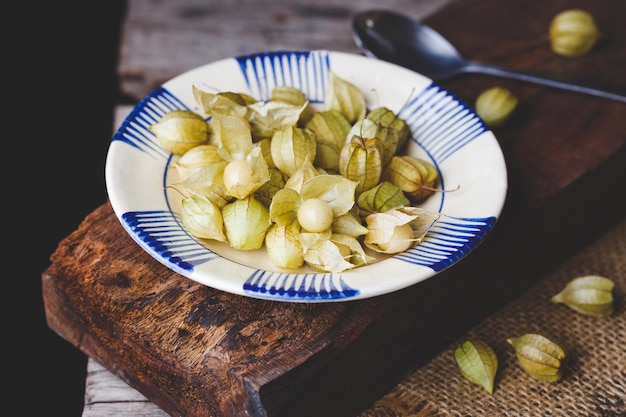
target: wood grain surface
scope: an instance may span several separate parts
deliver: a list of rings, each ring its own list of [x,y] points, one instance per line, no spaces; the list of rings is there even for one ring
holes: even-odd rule
[[[201,65],[237,55],[274,50],[295,50],[328,49],[345,52],[360,53],[351,35],[351,18],[357,12],[374,8],[386,8],[403,11],[417,19],[430,15],[453,0],[320,0],[316,1],[286,0],[281,1],[229,0],[210,1],[192,0],[165,2],[157,0],[129,0],[125,24],[122,31],[121,48],[118,69],[121,90],[137,102],[164,82],[181,73]]]
[[[520,105],[510,122],[495,132],[506,157],[510,186],[504,211],[494,231],[467,259],[432,279],[393,294],[355,302],[309,305],[262,301],[220,292],[191,281],[163,267],[138,247],[121,227],[108,203],[96,209],[58,248],[42,278],[48,325],[171,415],[200,416],[316,416],[354,416],[437,352],[447,341],[511,300],[545,271],[623,217],[626,207],[623,188],[624,168],[626,161],[626,104],[491,77],[467,75],[442,84],[468,104],[483,89],[496,84],[508,87],[520,97]],[[517,68],[589,79],[625,89],[626,27],[620,23],[626,9],[622,1],[606,0],[593,3],[555,0],[538,4],[512,0],[503,5],[495,0],[458,0],[425,20],[454,41],[465,55]],[[560,9],[585,4],[610,36],[587,57],[573,61],[553,56],[542,37],[550,18]],[[139,79],[152,83],[146,75],[160,73],[153,60]],[[143,52],[127,40],[124,44],[134,56]],[[325,48],[341,44],[327,40]],[[137,28],[125,36],[139,35]]]

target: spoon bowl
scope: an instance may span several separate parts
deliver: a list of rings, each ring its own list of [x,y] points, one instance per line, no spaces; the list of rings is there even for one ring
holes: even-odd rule
[[[516,71],[465,59],[454,46],[434,29],[407,16],[386,10],[369,10],[356,15],[353,20],[353,38],[366,56],[380,59],[400,65],[422,74],[436,81],[442,81],[463,73],[479,73],[514,79],[615,100],[626,103],[626,96],[598,86],[586,85],[561,79]]]
[[[450,78],[464,71],[465,61],[456,48],[441,35],[430,27],[402,15],[387,11],[367,11],[356,16],[353,23],[353,31],[357,45],[364,51],[365,55],[392,62],[411,69],[437,81]]]

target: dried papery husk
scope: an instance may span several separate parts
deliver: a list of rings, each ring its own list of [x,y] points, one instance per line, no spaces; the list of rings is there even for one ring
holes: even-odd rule
[[[325,272],[339,273],[346,270],[354,268],[355,265],[346,260],[350,255],[349,248],[335,244],[329,240],[320,240],[317,244],[305,250],[304,259],[307,265],[316,271]]]
[[[310,179],[320,174],[319,170],[313,165],[309,158],[305,158],[305,160],[300,168],[292,175],[287,179],[285,184],[285,188],[289,188],[294,190],[300,192],[303,184]]]
[[[212,143],[218,146],[218,151],[222,159],[229,161],[236,159],[243,159],[248,155],[253,146],[253,142],[249,122],[243,117],[237,115],[215,114],[209,122],[213,133]]]
[[[219,207],[209,200],[205,195],[193,194],[191,196],[183,199],[182,206],[181,218],[183,225],[189,233],[198,238],[215,240],[226,243],[227,239],[224,233],[222,214]]]
[[[158,142],[166,151],[176,155],[182,155],[192,148],[209,142],[211,132],[208,124],[203,117],[189,110],[174,110],[167,113],[156,123],[149,126],[149,130],[154,134]]]
[[[346,235],[333,234],[327,239],[322,238],[317,240],[315,244],[306,247],[304,257],[306,264],[314,270],[323,272],[338,273],[363,265],[374,259],[366,254],[357,239]]]
[[[257,191],[258,189],[270,180],[270,176],[269,169],[262,155],[261,149],[258,146],[253,148],[245,158],[231,160],[224,169],[223,180],[227,195],[240,199],[245,198]]]
[[[268,168],[276,168],[276,165],[275,165],[271,155],[271,138],[265,138],[256,142],[256,143],[261,149],[262,154],[264,159],[265,159]]]
[[[585,54],[602,38],[602,34],[599,29],[592,15],[588,11],[577,9],[570,9],[561,12],[554,16],[549,27],[549,33],[551,48],[557,54],[566,57],[577,57]]]
[[[611,315],[614,310],[614,301],[613,292],[614,284],[612,280],[598,275],[590,275],[578,277],[570,281],[562,291],[552,297],[551,301],[555,303],[562,303],[581,314],[598,317],[605,317]]]
[[[324,169],[336,172],[339,170],[339,155],[346,141],[346,138],[351,128],[351,125],[342,113],[336,110],[329,110],[316,113],[306,124],[306,127],[313,131],[316,135],[317,147],[315,161],[315,165]]]
[[[227,204],[231,197],[226,194],[226,190],[223,181],[223,173],[225,168],[229,163],[225,161],[220,161],[198,168],[191,176],[180,182],[171,185],[171,187],[178,190],[183,189],[192,194],[199,194],[203,195],[221,209]]]
[[[361,90],[354,84],[340,77],[335,73],[331,71],[329,74],[329,83],[326,94],[324,105],[326,110],[336,110],[342,113],[346,118],[351,125],[364,118],[367,111],[365,98]]]
[[[269,207],[269,216],[271,222],[283,226],[295,222],[297,219],[297,211],[299,206],[303,200],[298,192],[290,188],[283,188],[275,193]]]
[[[404,251],[422,241],[428,232],[439,219],[441,214],[430,212],[420,207],[407,206],[393,208],[383,212],[370,214],[365,219],[366,224],[369,231],[365,236],[364,242],[367,247],[377,252],[390,254]]]
[[[299,225],[300,229],[299,241],[302,245],[305,252],[311,248],[315,247],[317,245],[322,241],[329,240],[332,236],[332,231],[330,228],[322,232],[318,233],[314,233],[308,232],[303,229]],[[294,223],[298,223],[297,221]]]
[[[339,169],[340,174],[349,179],[357,182],[356,195],[375,186],[380,182],[382,170],[382,157],[383,149],[381,141],[377,138],[363,138],[359,136],[353,136],[349,142],[345,144],[340,154]]]
[[[403,224],[394,227],[393,234],[389,240],[385,241],[378,241],[375,245],[370,241],[367,242],[369,248],[381,253],[390,254],[403,252],[413,246],[416,242],[413,231],[410,224]],[[368,221],[368,227],[372,225],[372,223]],[[372,230],[370,228],[370,232],[373,236]]]
[[[269,207],[274,196],[278,191],[284,188],[286,181],[284,175],[281,171],[276,168],[269,168],[269,180],[256,190],[253,194],[262,204],[269,208]]]
[[[368,229],[361,223],[360,217],[351,210],[343,215],[336,217],[333,221],[332,225],[332,229],[333,233],[347,235],[355,238],[364,235],[368,233]]]
[[[437,171],[433,164],[423,159],[408,155],[395,155],[391,160],[383,172],[381,179],[390,182],[400,188],[413,203],[417,203],[421,202],[427,197],[434,193],[438,184],[439,178]]]
[[[261,248],[264,242],[266,233],[271,224],[269,218],[269,212],[267,208],[253,196],[251,195],[244,199],[238,199],[228,204],[222,208],[222,215],[226,237],[230,246],[236,249],[245,250],[252,250]]]
[[[333,213],[333,217],[336,218],[345,214],[353,208],[355,201],[355,190],[358,185],[356,182],[342,176],[333,174],[321,174],[307,180],[301,187],[300,196],[305,200],[315,198],[321,199],[328,204]]]
[[[218,151],[218,146],[211,144],[195,146],[186,152],[176,161],[171,166],[177,170],[180,182],[188,178],[200,168],[211,164],[217,162],[223,161]]]
[[[428,232],[439,220],[444,214],[429,211],[421,207],[409,206],[404,207],[399,207],[392,210],[398,210],[415,217],[411,222],[411,226],[413,229],[415,237],[417,243],[421,242]]]
[[[494,351],[484,340],[475,339],[466,341],[454,350],[454,356],[461,373],[467,380],[484,388],[489,394],[493,394],[495,377],[498,369],[498,360]]]
[[[503,125],[510,118],[517,106],[518,100],[516,96],[508,89],[503,87],[495,86],[482,91],[477,98],[475,104],[475,108],[476,112],[489,127],[493,128]]]
[[[271,225],[266,234],[265,239],[265,244],[268,256],[275,265],[282,268],[298,268],[304,264],[304,251],[299,239],[300,232],[298,222],[294,222],[283,225],[280,225],[275,223]]]
[[[276,167],[288,176],[292,175],[303,165],[306,160],[314,161],[316,153],[316,142],[315,133],[309,129],[292,126],[278,131],[272,136],[270,149],[272,158]]]
[[[368,138],[377,138],[377,133],[380,128],[379,124],[369,119],[364,118],[352,124],[351,128],[347,135],[345,139],[344,144],[346,143],[355,136],[357,136],[363,139]]]
[[[248,112],[247,104],[248,98],[244,95],[228,92],[211,91],[210,87],[199,83],[193,83],[192,90],[195,101],[202,106],[204,112],[208,115],[213,116],[217,114],[232,115],[236,115],[240,117],[245,117]]]
[[[568,359],[568,355],[566,351],[558,341],[552,337],[548,335],[540,333],[528,333],[521,336],[507,339],[507,342],[515,348],[517,358],[522,369],[532,377],[545,382],[555,382],[562,378],[564,368]]]
[[[227,98],[242,106],[246,106],[254,103],[258,101],[248,94],[242,93],[238,93],[230,91],[225,91],[223,92],[218,92],[217,95]]]
[[[385,107],[380,107],[373,110],[367,114],[367,119],[373,121],[379,125],[379,128],[376,135],[382,141],[384,150],[383,157],[383,166],[387,165],[391,159],[398,151],[404,147],[410,134],[410,129],[404,120],[400,118],[392,111]]]
[[[385,212],[369,214],[365,219],[367,227],[369,231],[365,236],[364,243],[368,248],[380,253],[390,254],[402,252],[412,247],[416,240],[410,223],[417,217],[396,209],[392,209]]]
[[[305,106],[300,115],[298,122],[299,127],[305,126],[308,121],[313,117],[316,112],[315,111],[310,104],[304,92],[296,87],[288,86],[277,86],[272,89],[270,97],[270,101],[276,101],[296,106],[300,106],[305,105]]]
[[[353,236],[334,232],[330,239],[334,244],[340,248],[345,247],[349,248],[349,255],[343,258],[354,266],[350,268],[354,268],[373,263],[376,259],[366,253],[356,236]],[[345,248],[341,253],[346,253]]]
[[[405,196],[403,191],[400,188],[388,181],[383,181],[375,186],[359,194],[357,198],[357,204],[359,208],[359,213],[363,218],[372,213],[383,212],[393,208],[411,205],[409,199]]]
[[[292,127],[296,127],[303,111],[308,106],[308,102],[298,106],[277,101],[270,101],[264,102],[260,101],[247,106],[249,110],[247,117],[250,123],[251,131],[254,140],[258,141],[264,138],[272,138],[275,132]]]
[[[356,122],[348,133],[347,137],[352,138],[355,136],[365,139],[377,139],[380,141],[381,153],[381,163],[382,167],[386,166],[392,156],[395,152],[397,146],[398,138],[393,131],[368,118],[364,118]]]

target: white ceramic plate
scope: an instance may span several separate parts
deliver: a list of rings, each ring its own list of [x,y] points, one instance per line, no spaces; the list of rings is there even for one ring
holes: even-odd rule
[[[202,284],[231,293],[262,299],[291,302],[335,302],[367,298],[403,289],[433,276],[465,258],[493,228],[502,210],[507,189],[507,172],[501,149],[493,134],[469,107],[426,77],[396,65],[354,54],[318,50],[314,51],[275,51],[237,57],[210,63],[177,76],[153,92],[137,105],[115,134],[108,152],[106,164],[106,182],[110,201],[117,216],[127,232],[145,251],[170,269]],[[292,271],[275,268],[263,249],[255,251],[239,251],[222,244],[197,240],[186,231],[180,220],[181,194],[165,189],[166,185],[175,182],[175,169],[169,169],[175,158],[161,148],[148,128],[170,110],[185,108],[204,114],[193,98],[192,83],[199,82],[215,87],[222,91],[245,92],[260,100],[268,98],[272,88],[279,85],[290,85],[301,89],[315,106],[324,102],[329,70],[362,89],[370,108],[385,106],[398,114],[411,126],[412,138],[407,153],[430,160],[439,171],[443,190],[461,186],[458,191],[431,195],[422,206],[428,210],[445,214],[428,233],[423,242],[407,251],[376,263],[335,274],[314,272],[307,268]]]

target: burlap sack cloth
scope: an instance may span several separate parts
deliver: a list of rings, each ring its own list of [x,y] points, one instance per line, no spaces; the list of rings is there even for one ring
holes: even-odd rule
[[[538,417],[625,417],[626,411],[626,220],[540,280],[527,292],[473,328],[426,364],[408,377],[360,417],[402,416],[421,417],[459,416]],[[505,341],[508,338],[536,332],[547,332],[560,340],[569,351],[569,364],[561,380],[554,383],[543,382],[530,377],[519,365],[513,347]],[[584,275],[601,275],[614,281],[615,311],[611,317],[599,318],[581,315],[563,304],[553,304],[550,297],[559,292],[571,279]],[[483,339],[492,347],[499,359],[493,395],[489,395],[482,387],[471,383],[462,377],[454,358],[454,350],[462,340]]]

